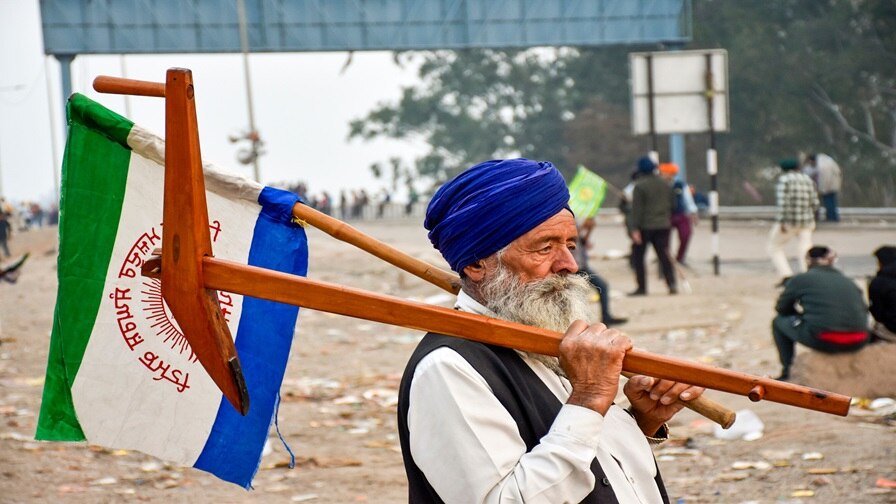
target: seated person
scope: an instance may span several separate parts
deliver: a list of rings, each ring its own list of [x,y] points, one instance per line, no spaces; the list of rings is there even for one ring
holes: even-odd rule
[[[795,343],[800,343],[816,350],[828,353],[837,353],[857,350],[868,342],[867,309],[861,291],[852,280],[833,267],[837,254],[826,246],[815,246],[809,249],[806,258],[808,271],[796,275],[787,280],[784,290],[777,300],[776,309],[777,314],[772,323],[773,336],[782,366],[782,372],[778,379],[788,380],[795,352]]]
[[[874,321],[873,333],[880,339],[896,342],[896,246],[880,246],[874,253],[878,261],[879,269],[876,275],[870,282],[868,287],[869,309]]]

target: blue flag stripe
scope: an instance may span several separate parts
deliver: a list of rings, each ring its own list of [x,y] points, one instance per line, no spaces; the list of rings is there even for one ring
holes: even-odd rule
[[[250,396],[250,408],[247,416],[241,416],[223,397],[208,441],[193,467],[210,472],[222,479],[249,488],[260,463],[261,453],[273,419],[276,401],[285,370],[298,312],[298,307],[245,296],[243,300],[243,309],[235,343]],[[258,198],[264,209],[257,219],[248,259],[250,265],[305,276],[307,272],[308,258],[307,239],[303,228],[283,221],[291,217],[291,207],[299,199],[292,193],[266,187]]]

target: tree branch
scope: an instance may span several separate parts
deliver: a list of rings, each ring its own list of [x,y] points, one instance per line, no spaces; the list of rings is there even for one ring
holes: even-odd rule
[[[813,95],[820,105],[826,109],[831,113],[838,124],[846,131],[867,142],[882,151],[892,155],[896,155],[896,146],[890,145],[880,141],[872,135],[864,131],[859,130],[850,124],[848,120],[841,111],[839,105],[833,102],[822,87],[816,83],[813,86]]]

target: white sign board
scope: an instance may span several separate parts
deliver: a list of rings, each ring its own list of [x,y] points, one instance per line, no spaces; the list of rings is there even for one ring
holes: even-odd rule
[[[659,134],[705,132],[712,130],[718,132],[729,131],[727,60],[727,50],[713,50],[673,51],[630,54],[630,66],[632,89],[632,125],[634,134]]]

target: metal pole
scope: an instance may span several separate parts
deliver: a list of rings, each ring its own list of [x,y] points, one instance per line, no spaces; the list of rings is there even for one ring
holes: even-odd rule
[[[249,48],[245,4],[244,0],[237,0],[239,23],[239,27],[241,50],[243,58],[244,75],[245,79],[249,126],[249,138],[252,143],[251,147],[253,155],[253,173],[255,181],[260,182],[260,172],[258,158],[258,144],[259,138],[255,128],[251,83],[249,65]]]
[[[678,165],[680,169],[678,177],[686,183],[687,181],[686,158],[684,135],[680,133],[669,134],[670,161]]]
[[[125,115],[128,119],[133,120],[131,108],[131,96],[127,94],[123,95],[124,101]],[[125,54],[119,55],[119,60],[122,78],[128,78],[127,67],[126,65]]]
[[[658,144],[655,128],[655,116],[653,78],[652,57],[649,53],[645,58],[647,66],[648,105],[649,117],[649,126],[652,146],[651,149],[650,156],[657,165],[659,163]]]
[[[71,65],[76,55],[68,54],[56,54],[55,56],[60,64],[61,87],[63,111],[64,114],[67,101],[72,92]]]
[[[708,52],[705,56],[706,67],[705,78],[705,94],[707,101],[707,115],[710,140],[710,145],[707,151],[707,171],[710,176],[709,211],[711,216],[712,234],[713,269],[716,276],[720,275],[719,243],[719,222],[718,218],[719,204],[717,176],[718,172],[713,113],[714,88],[712,66],[712,55]]]
[[[48,113],[50,124],[50,133],[52,160],[51,167],[53,178],[55,200],[58,204],[60,197],[59,165],[58,162],[57,130],[56,115],[54,111],[53,96],[51,87],[49,67],[49,57],[45,61],[45,76],[47,96]]]

